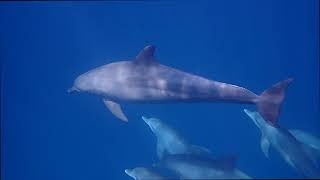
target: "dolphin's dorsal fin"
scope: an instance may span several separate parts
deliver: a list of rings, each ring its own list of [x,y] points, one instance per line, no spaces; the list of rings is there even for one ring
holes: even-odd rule
[[[117,103],[109,100],[103,99],[103,101],[106,106],[111,112],[114,115],[118,118],[123,121],[128,122],[128,120],[126,116],[122,111],[121,106]]]
[[[154,56],[155,48],[155,46],[153,45],[149,45],[145,47],[139,52],[139,53],[136,57],[134,61],[135,63],[140,64],[148,65],[157,63],[157,62]]]

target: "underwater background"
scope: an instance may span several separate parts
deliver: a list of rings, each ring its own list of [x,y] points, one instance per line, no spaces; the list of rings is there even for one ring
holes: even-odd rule
[[[133,59],[144,46],[151,44],[157,46],[156,55],[159,63],[214,80],[239,85],[259,94],[278,81],[293,77],[295,81],[289,86],[279,119],[279,125],[289,129],[300,129],[320,136],[319,89],[319,0],[275,0],[265,1],[243,0],[229,0],[225,1],[203,1],[197,2],[163,1],[109,2],[105,1],[85,2],[0,2],[0,50],[1,72],[1,180],[83,179],[126,180],[132,179],[124,173],[125,169],[140,166],[149,167],[157,161],[155,146],[155,137],[145,123],[141,119],[141,115],[159,118],[178,130],[182,135],[192,143],[209,148],[217,156],[236,155],[238,159],[235,166],[253,178],[301,178],[280,156],[271,146],[269,160],[265,157],[260,148],[260,132],[250,118],[243,112],[244,108],[255,110],[255,105],[228,104],[224,103],[156,104],[123,104],[123,109],[129,119],[129,123],[124,123],[113,116],[98,97],[85,93],[71,95],[66,92],[77,76],[91,69],[115,61]]]

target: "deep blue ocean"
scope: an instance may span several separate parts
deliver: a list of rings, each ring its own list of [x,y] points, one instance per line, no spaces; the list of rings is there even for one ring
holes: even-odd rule
[[[187,2],[175,1],[139,1],[109,2],[105,1],[85,2],[0,2],[0,51],[1,73],[1,180],[92,180],[131,180],[124,172],[125,169],[139,166],[150,167],[156,160],[156,140],[149,128],[141,119],[141,115],[159,118],[178,130],[189,142],[209,148],[216,156],[237,155],[236,167],[254,178],[297,178],[302,177],[286,163],[275,149],[270,148],[270,159],[266,158],[260,148],[261,133],[255,124],[243,112],[244,107],[255,111],[256,106],[226,103],[154,104],[121,104],[129,120],[127,124],[114,117],[104,105],[99,97],[85,93],[70,95],[66,90],[71,87],[75,78],[86,71],[108,63],[134,58],[144,46],[151,44],[156,46],[156,57],[159,63],[214,80],[239,85],[259,94],[277,82],[291,77],[295,79],[288,89],[278,122],[282,127],[290,129],[300,129],[320,136],[319,83],[319,0],[271,0],[267,1],[247,0],[228,0],[226,1],[191,1]]]

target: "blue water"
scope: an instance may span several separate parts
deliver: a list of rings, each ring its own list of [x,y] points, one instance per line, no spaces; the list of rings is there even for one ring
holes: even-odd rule
[[[174,127],[191,142],[208,148],[218,155],[234,155],[238,156],[237,167],[254,178],[287,178],[300,177],[293,169],[286,164],[275,150],[271,148],[269,159],[265,158],[260,148],[260,132],[254,124],[243,112],[243,108],[256,109],[253,105],[203,103],[193,104],[122,104],[123,108],[129,119],[129,123],[120,122],[106,108],[98,97],[84,93],[77,95],[72,95],[65,93],[77,76],[95,67],[115,61],[134,58],[145,45],[153,44],[157,47],[156,56],[160,63],[211,79],[236,84],[249,89],[258,94],[275,83],[289,77],[294,77],[295,81],[289,87],[278,123],[285,128],[297,128],[320,136],[319,89],[319,0],[264,1],[242,0],[230,0],[228,1],[204,1],[200,3],[190,2],[186,3],[170,1],[138,2],[0,2],[0,59],[2,67],[1,122],[1,179],[6,180],[33,180],[54,179],[65,180],[76,179],[127,180],[132,179],[124,173],[124,169],[139,166],[148,167],[157,160],[155,150],[155,139],[151,132],[141,119],[142,115],[159,118]]]

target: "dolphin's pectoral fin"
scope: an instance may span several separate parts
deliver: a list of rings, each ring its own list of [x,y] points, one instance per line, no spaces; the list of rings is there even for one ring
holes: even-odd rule
[[[111,112],[114,115],[118,118],[122,120],[123,121],[128,122],[128,120],[124,113],[123,112],[120,105],[118,103],[104,99],[103,100],[103,101],[106,106]]]
[[[266,135],[262,135],[261,140],[261,145],[260,143],[261,147],[261,148],[264,154],[268,159],[269,157],[269,151],[270,143],[266,137],[264,136]]]
[[[155,48],[155,46],[151,45],[147,45],[149,46],[144,47],[136,57],[134,61],[135,63],[140,64],[148,65],[157,63],[157,62],[154,56]]]
[[[319,152],[320,150],[320,139],[318,139],[318,138],[314,136],[309,133],[301,131],[302,130],[298,130],[292,129],[294,130],[289,130],[290,133],[300,142],[306,145],[318,150]]]

